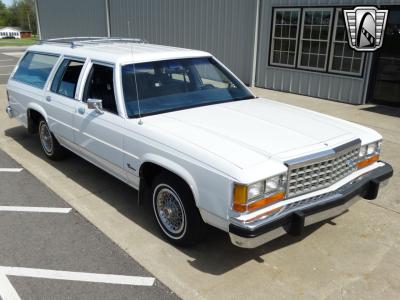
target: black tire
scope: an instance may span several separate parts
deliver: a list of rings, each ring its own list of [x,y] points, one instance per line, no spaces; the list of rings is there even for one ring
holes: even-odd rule
[[[202,219],[194,200],[193,194],[187,184],[181,179],[173,174],[166,172],[162,172],[154,178],[152,185],[151,196],[153,212],[157,223],[163,235],[167,240],[176,245],[185,247],[192,246],[199,243],[204,239],[206,231],[206,225]],[[172,198],[173,209],[166,208],[162,211],[160,203],[164,201],[165,195]],[[177,217],[180,213],[174,213],[178,211],[182,211],[182,218]],[[166,224],[172,219],[172,223]],[[177,228],[174,231],[172,227]],[[183,225],[178,221],[181,220]]]
[[[50,159],[55,161],[60,160],[66,157],[67,152],[65,148],[60,145],[57,140],[51,132],[49,127],[47,123],[44,119],[39,120],[38,131],[39,139],[41,146],[42,150],[46,156]]]

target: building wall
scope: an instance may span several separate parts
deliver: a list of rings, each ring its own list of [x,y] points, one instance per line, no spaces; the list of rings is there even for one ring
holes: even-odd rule
[[[211,52],[238,75],[246,83],[251,83],[256,21],[257,0],[134,0],[111,0],[109,4],[110,10],[110,18],[111,36],[129,36],[128,21],[130,25],[130,36],[143,38],[153,43],[198,49]]]
[[[348,103],[359,104],[364,103],[368,86],[371,63],[373,54],[369,53],[366,55],[362,77],[358,77],[319,72],[273,66],[269,65],[271,32],[272,32],[273,7],[318,7],[322,6],[333,7],[351,7],[359,5],[385,5],[400,4],[400,1],[396,0],[389,1],[369,0],[310,0],[306,1],[296,0],[261,0],[259,39],[256,78],[256,86],[283,91],[339,101]]]
[[[43,39],[59,37],[78,36],[107,36],[107,29],[105,0],[36,0],[39,18],[41,38]]]

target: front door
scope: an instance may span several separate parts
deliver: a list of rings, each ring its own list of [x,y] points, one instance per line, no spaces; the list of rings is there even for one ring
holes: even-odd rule
[[[78,105],[74,123],[77,130],[75,133],[75,142],[84,156],[94,163],[122,180],[126,180],[126,174],[124,170],[123,143],[122,130],[125,120],[118,113],[114,91],[113,66],[94,63],[92,66],[85,84],[82,100]],[[89,98],[102,100],[103,110],[102,114],[93,109],[89,109],[86,102]]]
[[[373,101],[393,105],[400,105],[400,9],[389,9],[389,12],[382,47],[376,53],[375,80],[372,85],[373,89]]]

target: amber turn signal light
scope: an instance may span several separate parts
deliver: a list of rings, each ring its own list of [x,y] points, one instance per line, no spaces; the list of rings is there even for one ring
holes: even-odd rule
[[[379,155],[374,155],[366,159],[360,161],[355,165],[359,168],[357,169],[360,169],[372,164],[373,163],[378,161],[379,159]]]
[[[233,209],[236,211],[241,212],[249,212],[254,211],[265,206],[272,204],[280,200],[284,199],[286,193],[282,192],[278,192],[270,196],[253,202],[248,204],[245,202],[234,201],[233,205]],[[236,188],[235,190],[235,197],[236,195]]]

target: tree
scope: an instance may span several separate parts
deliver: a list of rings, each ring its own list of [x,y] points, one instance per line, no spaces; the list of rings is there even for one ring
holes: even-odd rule
[[[13,4],[9,7],[6,7],[2,1],[0,0],[0,26],[15,26],[20,27],[25,30],[30,30],[33,34],[37,34],[37,25],[36,20],[35,5],[34,0],[14,0]]]
[[[0,26],[4,26],[8,25],[9,17],[9,11],[6,5],[0,0]]]

